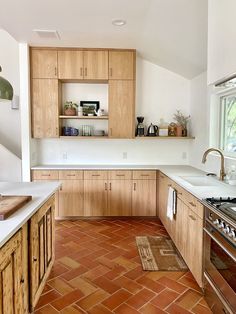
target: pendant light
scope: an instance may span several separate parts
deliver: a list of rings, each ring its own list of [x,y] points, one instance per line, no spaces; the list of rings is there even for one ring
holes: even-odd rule
[[[3,100],[7,100],[11,101],[13,98],[13,88],[11,84],[7,80],[0,76],[0,101]],[[2,70],[1,65],[0,67],[0,73]]]

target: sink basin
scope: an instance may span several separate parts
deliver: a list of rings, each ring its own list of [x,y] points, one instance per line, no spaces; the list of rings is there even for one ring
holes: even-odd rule
[[[182,179],[187,182],[194,186],[216,186],[217,184],[217,182],[214,182],[214,180],[207,178],[209,177],[201,176],[181,176]]]

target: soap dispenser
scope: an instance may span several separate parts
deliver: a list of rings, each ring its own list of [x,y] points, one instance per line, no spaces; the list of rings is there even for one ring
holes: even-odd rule
[[[231,185],[236,185],[236,166],[234,165],[232,165],[228,176],[228,183]]]

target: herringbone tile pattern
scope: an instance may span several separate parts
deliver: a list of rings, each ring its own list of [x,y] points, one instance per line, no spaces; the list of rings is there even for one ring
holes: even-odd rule
[[[205,314],[211,313],[205,301],[199,288],[190,272],[148,272],[142,270],[138,253],[135,242],[135,236],[146,235],[166,235],[166,231],[159,220],[137,220],[133,219],[121,220],[104,220],[92,220],[62,221],[56,223],[56,261],[43,293],[38,303],[35,313],[51,314],[58,313],[71,314],[75,313],[106,314],[112,313],[129,314],[135,313],[152,314],[159,314],[163,313],[176,314],[194,313]]]

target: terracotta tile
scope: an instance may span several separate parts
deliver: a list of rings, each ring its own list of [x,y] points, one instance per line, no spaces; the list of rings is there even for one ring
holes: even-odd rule
[[[83,309],[87,311],[89,309],[93,307],[101,302],[109,296],[110,295],[106,292],[102,290],[99,290],[83,298],[78,302],[76,304]]]
[[[85,312],[77,307],[78,306],[72,305],[69,306],[60,311],[61,314],[84,314]]]
[[[166,289],[163,291],[154,298],[151,302],[154,305],[160,308],[161,309],[163,309],[170,305],[179,295],[179,294],[171,290],[167,289]]]
[[[49,279],[51,279],[59,276],[66,272],[68,272],[69,269],[65,267],[57,262],[55,262],[52,268],[52,270],[50,274]]]
[[[115,259],[114,260],[116,263],[122,266],[126,269],[128,270],[126,271],[132,270],[137,267],[137,263],[135,262],[133,262],[127,259],[122,256],[120,256]]]
[[[136,309],[138,309],[144,305],[146,303],[152,299],[155,295],[156,294],[149,290],[148,290],[145,288],[144,288],[129,299],[126,303],[132,307]]]
[[[88,270],[87,268],[83,266],[79,266],[78,268],[74,269],[71,270],[61,276],[63,278],[68,281],[69,281],[78,276],[87,272]]]
[[[93,260],[87,258],[87,256],[79,258],[76,260],[81,264],[89,269],[90,269],[94,268],[100,265],[99,262],[93,259]]]
[[[113,281],[114,283],[123,288],[124,288],[133,294],[134,294],[143,289],[143,287],[141,285],[134,281],[126,277],[122,276]]]
[[[116,267],[117,264],[113,261],[106,258],[106,257],[103,256],[96,259],[100,264],[101,264],[111,269],[114,269],[112,268]]]
[[[47,304],[51,303],[52,301],[61,297],[61,293],[60,295],[57,291],[54,290],[52,290],[48,292],[41,296],[37,304],[36,309],[38,309]]]
[[[167,313],[172,314],[189,314],[192,313],[187,310],[181,307],[177,304],[176,303],[172,303],[166,310]]]
[[[70,285],[74,287],[75,288],[79,288],[85,296],[86,296],[96,291],[97,289],[97,287],[91,282],[87,279],[79,276],[69,281]]]
[[[105,274],[106,278],[111,279],[109,280],[114,280],[116,278],[120,276],[126,272],[126,269],[122,266],[118,265],[114,267],[114,268]]]
[[[52,291],[52,287],[48,284],[46,284],[43,290],[42,294],[44,294],[50,291],[51,289]]]
[[[161,284],[158,282],[154,281],[150,279],[145,276],[142,277],[137,280],[137,284],[138,283],[153,291],[157,293],[159,293],[166,288],[166,287]]]
[[[199,301],[199,304],[204,305],[202,306],[208,307],[208,305],[204,297]]]
[[[147,277],[151,279],[156,281],[163,277],[165,277],[169,278],[173,280],[177,280],[182,277],[185,273],[186,272],[180,272],[168,271],[170,272],[166,271],[157,271],[155,272],[150,272],[148,275],[147,273]]]
[[[157,282],[166,287],[175,291],[180,294],[184,292],[186,289],[187,291],[187,287],[169,278],[165,277],[161,277]]]
[[[196,281],[189,276],[188,277],[187,275],[182,277],[177,281],[180,283],[186,286],[199,292],[202,292],[201,288],[198,285]]]
[[[137,314],[141,312],[139,312],[128,305],[124,303],[116,309],[115,308],[114,313],[123,314]]]
[[[133,295],[127,291],[123,289],[120,290],[116,292],[111,296],[102,302],[108,309],[112,310],[119,306],[122,302],[123,303]]]
[[[81,290],[77,289],[67,294],[51,303],[53,307],[57,309],[59,311],[82,298],[84,296]]]
[[[146,314],[163,314],[167,313],[163,311],[150,303],[149,303],[140,309],[139,310],[141,313]]]
[[[190,309],[202,298],[202,295],[199,293],[193,290],[190,289],[188,290],[178,298],[175,302],[176,303],[180,306],[184,308],[189,310]]]
[[[83,277],[87,278],[91,280],[93,280],[105,274],[111,270],[107,267],[103,265],[100,265],[96,267],[89,271],[85,273],[84,273]]]
[[[111,294],[115,292],[121,288],[116,284],[110,280],[109,280],[106,278],[102,276],[97,278],[93,281],[95,285],[106,291]]]
[[[141,266],[137,266],[137,267],[130,271],[125,274],[125,276],[133,280],[135,280],[143,275],[144,275],[145,272],[143,270]]]
[[[53,279],[48,282],[50,285],[51,286],[56,290],[62,295],[66,294],[72,291],[73,291],[73,287],[67,283],[62,279],[58,277]]]
[[[112,312],[106,308],[101,304],[100,304],[98,305],[97,305],[89,310],[88,309],[88,313],[93,314],[110,314],[114,313]]]
[[[40,308],[39,310],[33,312],[36,314],[55,314],[60,313],[50,305],[49,304],[45,306]]]
[[[191,311],[194,313],[199,314],[210,314],[212,313],[210,309],[206,307],[201,305],[202,304],[197,304],[197,305],[193,307]]]
[[[60,258],[58,261],[67,267],[73,269],[78,268],[80,266],[79,263],[67,256],[63,256],[65,257]]]

